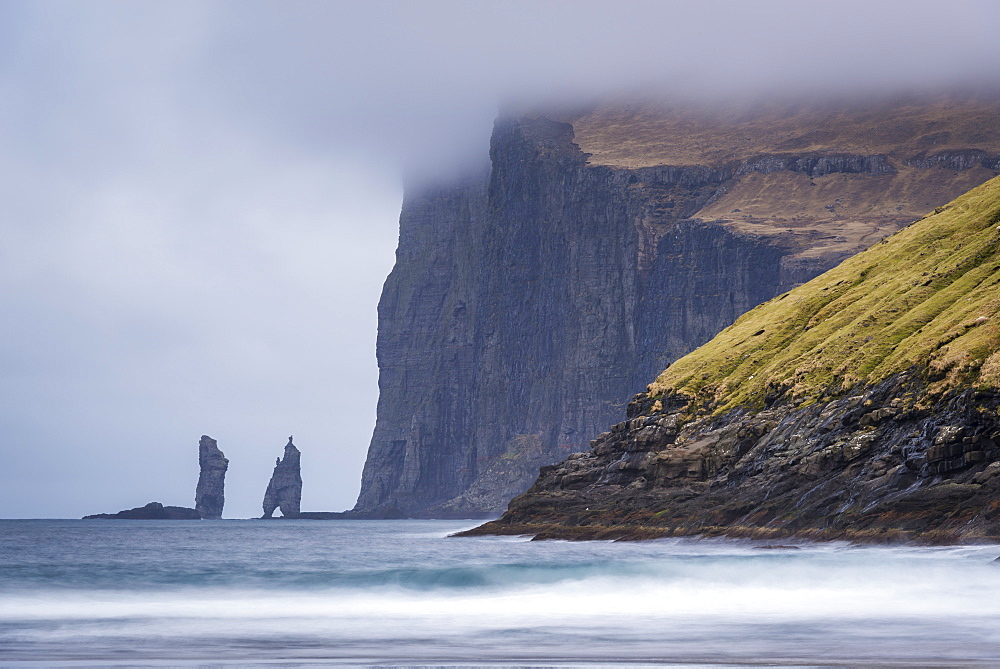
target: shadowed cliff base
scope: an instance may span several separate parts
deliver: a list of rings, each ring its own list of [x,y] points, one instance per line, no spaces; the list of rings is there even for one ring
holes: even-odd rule
[[[734,110],[609,105],[571,114],[510,114],[496,120],[489,171],[455,184],[408,192],[401,216],[397,261],[380,298],[377,352],[380,370],[378,415],[355,511],[366,514],[391,507],[413,517],[471,517],[502,511],[509,499],[529,488],[540,467],[587,449],[590,441],[620,416],[629,399],[669,364],[704,343],[751,308],[806,281],[997,174],[1000,164],[1000,104],[995,97],[941,96],[856,103],[777,104]]]
[[[920,221],[808,283],[749,312],[707,344],[676,362],[629,405],[628,419],[595,439],[590,450],[543,469],[531,490],[511,502],[505,516],[469,533],[532,534],[547,539],[641,538],[698,534],[764,538],[785,537],[938,543],[1000,540],[1000,179],[994,179]]]

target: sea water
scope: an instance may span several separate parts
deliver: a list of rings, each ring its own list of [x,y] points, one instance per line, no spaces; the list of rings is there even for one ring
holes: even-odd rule
[[[16,521],[0,521],[0,666],[98,665],[170,666],[278,664],[315,665],[567,666],[572,665],[738,665],[768,663],[798,665],[1000,665],[1000,546],[924,548],[802,543],[789,547],[725,540],[661,540],[639,543],[532,541],[519,537],[450,538],[472,523],[448,521]]]

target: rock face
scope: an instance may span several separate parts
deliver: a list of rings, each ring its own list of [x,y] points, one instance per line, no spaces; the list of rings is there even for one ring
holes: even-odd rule
[[[401,216],[397,260],[380,299],[377,351],[380,372],[377,422],[364,471],[356,513],[444,517],[500,512],[510,498],[528,488],[540,467],[587,449],[591,439],[617,419],[633,394],[673,361],[707,341],[748,309],[813,277],[991,176],[1000,164],[1000,104],[903,102],[858,110],[761,110],[734,118],[630,108],[605,108],[564,116],[506,115],[495,122],[490,169],[456,184],[408,191]]]
[[[749,312],[703,347],[676,362],[629,405],[627,419],[593,441],[591,449],[545,468],[529,492],[513,500],[504,516],[472,533],[534,534],[542,538],[640,538],[691,534],[919,542],[1000,541],[1000,288],[1000,179],[995,179],[809,283]]]
[[[198,520],[202,517],[198,510],[190,508],[173,506],[165,506],[158,502],[151,502],[144,506],[118,512],[114,514],[95,514],[82,517],[86,519],[121,519],[144,520]]]
[[[587,539],[643,539],[665,536],[712,535],[758,538],[791,537],[885,542],[910,541],[933,543],[1000,539],[1000,421],[997,417],[1000,393],[968,390],[922,406],[909,401],[922,383],[911,375],[902,375],[807,408],[784,402],[760,412],[730,412],[721,417],[685,424],[686,407],[636,416],[596,439],[592,450],[546,468],[529,492],[513,500],[502,518],[468,534],[531,534],[538,538]],[[629,413],[650,409],[642,395]]]
[[[300,471],[300,452],[294,445],[291,435],[284,449],[284,457],[277,459],[274,470],[263,499],[263,518],[271,518],[275,509],[280,508],[283,517],[290,518],[298,517],[300,513],[302,482]]]
[[[215,440],[203,434],[199,443],[199,457],[200,473],[195,496],[195,507],[202,518],[207,519],[221,519],[225,500],[224,495],[225,476],[229,462],[219,448]]]

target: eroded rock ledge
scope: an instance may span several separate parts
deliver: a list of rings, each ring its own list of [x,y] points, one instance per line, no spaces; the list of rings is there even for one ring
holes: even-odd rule
[[[790,537],[878,542],[945,543],[1000,540],[1000,393],[970,389],[926,401],[924,375],[915,369],[870,386],[808,406],[780,402],[756,412],[737,409],[719,416],[691,419],[686,398],[668,395],[657,403],[647,394],[639,394],[629,406],[628,419],[595,439],[589,452],[575,454],[559,464],[543,468],[533,488],[511,502],[505,516],[463,534],[532,534],[537,539],[644,539],[668,536],[700,535],[763,538]]]

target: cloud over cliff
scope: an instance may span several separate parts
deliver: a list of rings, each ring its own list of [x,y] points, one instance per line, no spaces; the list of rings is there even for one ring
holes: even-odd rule
[[[476,152],[486,145],[483,125],[491,120],[499,100],[550,101],[626,92],[709,96],[718,99],[763,92],[865,91],[996,80],[1000,49],[991,34],[1000,16],[997,6],[981,1],[960,1],[943,10],[939,2],[919,1],[804,3],[788,0],[741,2],[640,1],[619,3],[523,0],[499,3],[436,2],[428,3],[370,2],[363,6],[315,3],[280,4],[258,3],[217,6],[209,22],[213,29],[196,81],[219,107],[317,148],[342,150],[347,146],[425,167]]]

